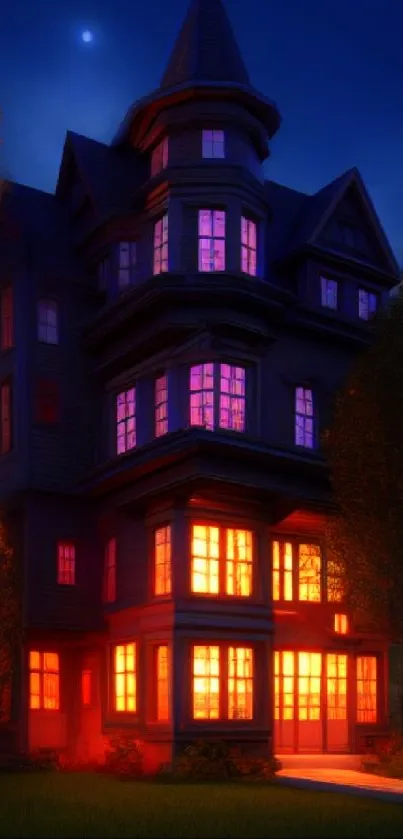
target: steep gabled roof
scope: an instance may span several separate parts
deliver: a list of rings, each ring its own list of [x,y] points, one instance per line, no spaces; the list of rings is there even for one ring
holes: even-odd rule
[[[246,86],[250,85],[249,76],[245,66],[228,16],[221,0],[192,0],[191,4],[173,49],[160,85],[164,89],[192,81],[229,82]]]

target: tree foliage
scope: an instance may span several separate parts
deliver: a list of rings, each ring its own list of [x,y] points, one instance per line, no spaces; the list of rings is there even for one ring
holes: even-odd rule
[[[328,536],[330,549],[345,566],[347,603],[366,624],[370,621],[379,628],[388,628],[392,639],[401,642],[403,638],[403,338],[403,296],[392,301],[374,324],[374,340],[370,348],[361,354],[351,371],[346,384],[336,397],[333,419],[325,440],[325,447],[330,468],[336,505],[338,513],[330,524]]]
[[[9,721],[11,708],[11,695],[15,661],[20,642],[20,616],[18,592],[18,583],[13,551],[8,542],[4,523],[0,520],[0,723]]]

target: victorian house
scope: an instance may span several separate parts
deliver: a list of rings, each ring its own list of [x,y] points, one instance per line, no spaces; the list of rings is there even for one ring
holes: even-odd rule
[[[335,392],[356,353],[370,341],[369,321],[397,281],[398,267],[359,172],[353,168],[311,196],[266,179],[270,141],[281,125],[277,106],[252,86],[221,0],[193,0],[158,89],[132,105],[109,146],[68,131],[54,195],[13,183],[3,202],[1,224],[0,491],[22,577],[24,642],[14,679],[11,724],[19,749],[63,749],[83,759],[102,757],[105,735],[123,730],[139,734],[149,767],[170,761],[173,751],[197,737],[228,739],[251,753],[358,751],[370,733],[383,730],[387,720],[387,641],[374,626],[354,624],[343,603],[343,567],[326,549],[325,523],[332,510],[330,487],[320,443]]]

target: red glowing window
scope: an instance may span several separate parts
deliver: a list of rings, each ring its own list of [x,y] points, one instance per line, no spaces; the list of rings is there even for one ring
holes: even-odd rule
[[[158,144],[152,152],[151,157],[151,176],[155,176],[160,172],[167,167],[168,163],[168,137],[164,137],[162,141]]]
[[[257,226],[255,222],[243,216],[241,218],[241,271],[249,275],[255,276],[257,272]]]
[[[162,645],[157,647],[156,654],[157,684],[157,720],[160,722],[167,722],[170,718],[170,651],[167,645]]]
[[[36,380],[35,407],[35,422],[41,424],[57,424],[60,420],[60,388],[59,381],[55,379],[43,379],[41,378]]]
[[[155,595],[165,595],[170,593],[172,584],[171,577],[171,525],[166,525],[155,530]]]
[[[220,271],[225,271],[225,211],[208,209],[201,209],[199,212],[199,228],[198,232],[199,242],[198,250],[199,256],[199,271],[203,272]]]
[[[1,349],[4,350],[10,349],[13,345],[13,290],[11,286],[2,289],[1,296]]]
[[[240,432],[245,431],[246,419],[246,372],[244,368],[228,364],[216,365],[210,362],[190,367],[190,424],[200,426],[212,431],[217,427]],[[216,405],[220,406],[217,417]]]
[[[346,614],[336,613],[334,616],[334,632],[341,634],[347,634],[348,630],[348,619]]]
[[[333,720],[343,720],[347,719],[347,655],[343,654],[328,654],[326,657],[327,679],[327,718]]]
[[[219,719],[220,681],[220,673],[219,646],[193,646],[193,717],[195,720],[200,719]]]
[[[314,601],[319,602],[321,599],[321,550],[319,545],[307,544],[300,543],[298,547],[299,598],[300,601]]]
[[[128,643],[119,645],[114,648],[114,709],[118,712],[136,712],[137,708],[137,684],[136,661],[136,643]]]
[[[109,603],[116,601],[116,566],[117,544],[116,538],[111,538],[107,543],[105,547],[104,566],[104,602]]]
[[[58,543],[57,549],[58,563],[58,567],[57,580],[59,584],[68,585],[74,585],[75,583],[76,550],[74,544],[62,542],[63,543]]]
[[[240,720],[249,720],[253,718],[253,651],[251,648],[237,647],[229,647],[228,656],[228,715],[229,719]]]
[[[137,251],[136,242],[121,242],[119,246],[118,282],[118,286],[120,290],[124,290],[134,283],[137,260]]]
[[[312,449],[314,446],[314,413],[313,394],[311,389],[298,386],[295,390],[295,445]]]
[[[92,670],[82,670],[82,705],[85,707],[90,707],[92,703]]]
[[[58,710],[60,702],[59,689],[59,657],[58,653],[48,652],[31,651],[29,655],[29,707],[33,710]]]
[[[364,723],[376,723],[377,719],[377,660],[375,656],[359,656],[357,659],[357,722]]]
[[[217,594],[221,591],[229,595],[239,597],[247,597],[252,595],[253,565],[253,536],[251,531],[229,528],[224,528],[203,524],[193,524],[192,528],[191,549],[191,589],[192,593]]]
[[[155,379],[155,436],[158,437],[168,433],[168,380],[167,375],[161,375]]]
[[[116,398],[117,426],[117,454],[120,455],[132,449],[136,446],[136,391],[134,386],[126,391],[119,393]]]
[[[213,129],[214,130],[206,129],[202,130],[202,158],[225,158],[225,136],[223,130]]]
[[[246,372],[244,368],[228,364],[220,364],[220,406],[219,427],[240,432],[245,431],[245,402],[246,398],[245,389],[245,384]]]
[[[282,542],[275,540],[272,546],[272,582],[273,600],[280,601],[292,601],[293,597],[293,551],[291,542]]]
[[[164,214],[162,218],[157,221],[154,228],[153,264],[153,273],[156,275],[168,271],[168,214]]]
[[[42,299],[38,301],[38,339],[42,342],[52,344],[58,344],[58,305],[56,301]]]
[[[12,415],[12,395],[11,384],[8,380],[1,384],[1,397],[0,401],[1,417],[1,454],[5,454],[10,451],[11,447]]]

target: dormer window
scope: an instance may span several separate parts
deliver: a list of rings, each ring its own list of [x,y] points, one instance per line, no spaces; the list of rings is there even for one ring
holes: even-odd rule
[[[169,271],[168,270],[168,214],[166,214],[156,222],[154,229],[154,241],[153,264],[153,271],[154,275]]]
[[[199,256],[198,261],[200,272],[225,271],[225,211],[208,209],[203,209],[199,211],[198,231],[199,243],[198,250]]]
[[[241,268],[242,272],[251,276],[256,276],[257,270],[257,226],[255,222],[243,216],[241,218]]]
[[[363,289],[359,289],[358,294],[358,302],[359,318],[367,321],[371,319],[375,314],[377,309],[377,295],[374,293]]]
[[[336,280],[327,278],[322,276],[321,278],[321,305],[324,307],[329,308],[333,310],[337,310],[338,304],[338,284]]]
[[[168,137],[164,137],[162,141],[156,146],[152,152],[151,157],[151,176],[153,177],[167,167],[168,163]]]
[[[204,130],[202,132],[202,157],[206,159],[221,159],[225,157],[224,134],[223,130]]]
[[[133,284],[135,278],[136,260],[136,242],[121,242],[119,246],[118,283],[119,290],[123,290]]]

